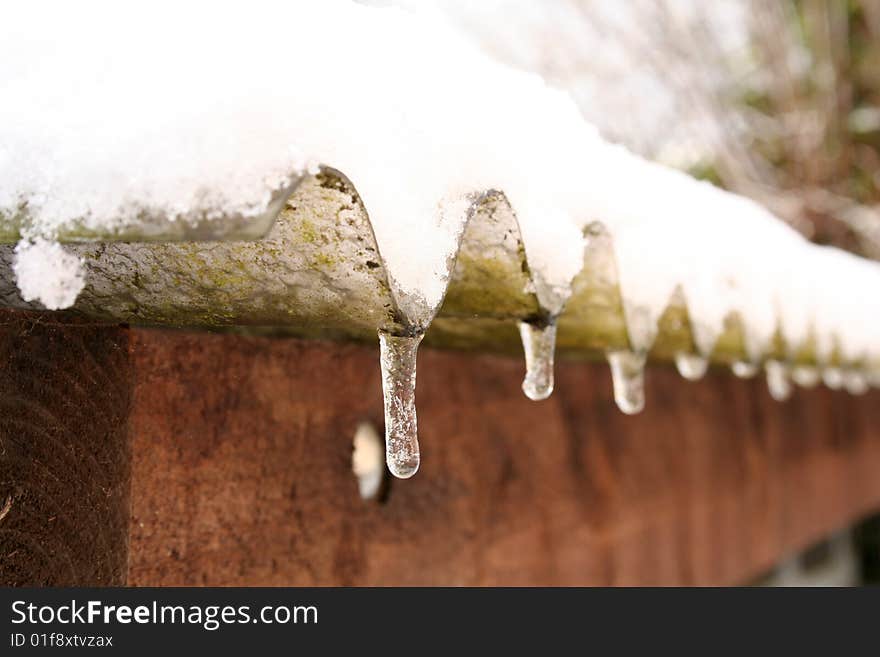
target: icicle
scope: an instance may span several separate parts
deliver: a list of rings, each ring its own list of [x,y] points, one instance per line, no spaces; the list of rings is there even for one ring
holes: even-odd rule
[[[424,334],[413,336],[396,336],[380,331],[380,357],[385,414],[385,436],[386,462],[390,472],[398,478],[408,478],[414,475],[419,467],[420,456],[418,442],[415,396],[417,348]]]
[[[816,367],[805,365],[794,365],[791,370],[791,379],[799,386],[807,388],[813,388],[819,383],[821,376],[819,371]]]
[[[626,350],[608,351],[606,355],[610,366],[615,400],[619,409],[624,413],[632,415],[641,412],[645,406],[644,387],[644,369],[647,355],[643,352],[634,352]]]
[[[548,398],[554,389],[554,358],[556,334],[556,325],[554,319],[540,323],[534,323],[523,321],[519,321],[519,328],[522,341],[526,364],[526,373],[522,385],[522,390],[530,400],[542,400]]]
[[[844,372],[838,367],[829,366],[822,370],[822,381],[827,387],[834,390],[838,390],[842,388],[844,384]]]
[[[697,381],[704,377],[707,371],[709,363],[708,359],[701,355],[684,352],[678,352],[675,357],[675,364],[680,375],[686,379],[692,381]]]
[[[654,311],[648,308],[630,303],[624,297],[624,316],[630,345],[638,352],[647,353],[655,341],[658,331],[658,321],[659,315]]]
[[[765,370],[768,389],[772,398],[777,401],[781,402],[786,400],[791,396],[792,388],[791,383],[788,378],[787,366],[780,361],[770,360],[765,363]]]
[[[731,370],[736,377],[743,379],[753,378],[758,373],[758,366],[751,362],[742,360],[740,361],[735,361],[731,366]]]
[[[719,335],[719,331],[715,328],[705,323],[693,321],[691,321],[690,326],[694,344],[696,348],[696,353],[701,355],[708,361],[708,357],[713,351],[716,345]],[[703,371],[708,368],[708,362]]]
[[[857,370],[848,370],[843,373],[843,383],[845,388],[850,394],[857,395],[865,394],[868,390],[868,386],[867,377]]]

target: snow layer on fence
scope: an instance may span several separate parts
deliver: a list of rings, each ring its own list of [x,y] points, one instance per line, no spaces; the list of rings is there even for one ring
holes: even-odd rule
[[[584,227],[599,221],[612,233],[632,348],[638,353],[650,347],[658,318],[677,289],[685,296],[699,351],[708,353],[731,311],[740,311],[750,356],[757,359],[780,326],[792,346],[812,338],[820,358],[878,356],[876,329],[880,308],[880,267],[836,250],[812,246],[757,204],[644,160],[602,140],[568,96],[536,77],[498,64],[446,24],[396,8],[366,7],[342,0],[320,2],[152,3],[139,7],[106,2],[77,5],[36,1],[18,6],[14,19],[0,23],[0,217],[28,217],[16,275],[23,291],[61,307],[70,296],[54,294],[59,282],[24,260],[31,247],[71,222],[111,230],[146,213],[176,221],[235,213],[256,217],[268,204],[273,192],[321,164],[340,170],[352,181],[367,210],[393,289],[428,322],[442,300],[469,205],[462,200],[492,189],[503,191],[516,213],[530,267],[556,299],[548,313],[559,313],[572,280],[583,265]]]

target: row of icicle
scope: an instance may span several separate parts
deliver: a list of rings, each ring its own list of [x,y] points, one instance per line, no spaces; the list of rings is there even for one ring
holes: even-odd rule
[[[410,478],[417,472],[420,463],[415,396],[417,350],[426,329],[422,328],[401,336],[379,330],[381,371],[384,400],[386,463],[391,473],[398,478]],[[820,367],[771,359],[763,363],[769,393],[774,400],[785,401],[791,395],[794,384],[804,387],[813,387],[821,383],[832,389],[843,389],[852,394],[864,394],[871,386],[880,387],[880,373],[830,365]],[[565,302],[551,299],[549,303],[540,303],[544,308],[556,306],[556,312],[539,319],[518,321],[525,360],[526,371],[522,386],[523,392],[529,399],[537,401],[549,398],[554,388],[554,360],[557,329],[555,319]],[[631,415],[641,412],[645,405],[644,374],[647,358],[647,348],[608,350],[605,355],[611,371],[614,399],[621,412]],[[707,355],[682,351],[675,355],[675,364],[681,376],[690,381],[700,380],[708,371],[709,361]],[[730,366],[734,375],[740,378],[751,378],[759,374],[762,364],[741,359]],[[419,320],[424,321],[438,309],[434,308]]]
[[[417,472],[420,461],[415,400],[417,350],[424,333],[413,336],[396,336],[380,331],[380,356],[385,412],[386,442],[386,463],[391,473],[397,478],[409,478]],[[880,388],[880,376],[869,376],[858,370],[830,366],[822,368],[800,364],[790,364],[777,360],[769,360],[763,365],[770,396],[777,401],[785,401],[792,393],[792,383],[809,388],[822,383],[832,389],[844,389],[853,395],[865,394],[871,385]],[[556,325],[553,321],[537,324],[520,320],[519,325],[526,367],[522,388],[528,399],[545,400],[553,392]],[[614,350],[605,353],[611,371],[614,399],[619,409],[626,414],[638,414],[645,406],[644,377],[647,353],[628,350]],[[697,381],[706,374],[709,364],[708,357],[680,351],[675,358],[676,369],[686,380]],[[760,370],[760,365],[743,360],[732,363],[731,370],[737,378],[753,378]]]

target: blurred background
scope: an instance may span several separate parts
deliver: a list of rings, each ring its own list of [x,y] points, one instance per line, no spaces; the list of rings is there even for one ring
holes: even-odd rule
[[[880,257],[880,43],[880,0],[552,0],[544,3],[525,0],[374,0],[371,4],[392,4],[432,13],[463,31],[496,59],[543,76],[549,82],[568,91],[606,138],[626,145],[635,152],[760,201],[810,239],[874,258]]]

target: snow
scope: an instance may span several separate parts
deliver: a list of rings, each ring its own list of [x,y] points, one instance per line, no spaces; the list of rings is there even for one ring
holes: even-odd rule
[[[71,305],[83,280],[78,264],[49,241],[63,226],[78,223],[109,230],[134,221],[143,211],[181,221],[227,213],[255,216],[265,209],[272,192],[320,164],[340,170],[353,182],[368,212],[396,295],[424,327],[443,299],[453,255],[468,213],[462,199],[491,188],[503,191],[517,214],[531,270],[553,289],[561,304],[583,262],[583,228],[600,220],[612,234],[633,351],[638,354],[651,347],[658,318],[678,288],[686,299],[699,351],[707,356],[732,310],[738,312],[745,326],[749,358],[757,360],[780,325],[792,348],[813,339],[820,359],[880,357],[876,328],[880,312],[880,267],[836,250],[811,245],[757,204],[643,159],[603,140],[567,94],[552,88],[538,76],[501,65],[446,22],[397,8],[363,6],[344,0],[320,2],[252,2],[233,5],[159,2],[137,7],[102,1],[84,7],[43,1],[21,4],[0,29],[0,214],[13,215],[25,204],[29,221],[15,270],[23,294],[55,308]]]
[[[22,297],[26,301],[38,300],[48,309],[61,309],[71,306],[85,285],[85,276],[80,259],[66,252],[61,245],[38,237],[34,241],[22,240],[16,247],[13,269]]]
[[[450,22],[495,59],[522,70],[540,74],[552,84],[570,93],[587,119],[597,126],[604,137],[626,145],[642,155],[682,169],[711,161],[741,135],[745,121],[733,103],[724,103],[724,99],[741,96],[744,82],[763,89],[757,78],[763,69],[755,61],[750,36],[755,18],[748,1],[740,0],[600,0],[554,0],[550,2],[520,0],[362,0],[370,4],[402,6]]]

